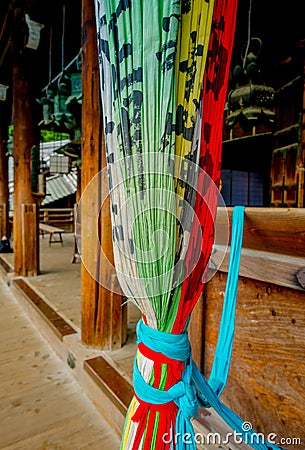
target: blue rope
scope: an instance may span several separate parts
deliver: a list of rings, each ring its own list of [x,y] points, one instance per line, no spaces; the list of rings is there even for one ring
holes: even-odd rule
[[[165,333],[148,327],[140,320],[137,325],[137,343],[143,342],[147,347],[168,357],[184,363],[184,369],[181,380],[165,392],[155,388],[146,383],[139,371],[135,357],[133,380],[136,395],[145,402],[153,404],[164,404],[174,401],[178,407],[175,436],[177,450],[196,450],[194,430],[190,418],[198,416],[198,406],[212,407],[226,422],[248,445],[257,450],[273,450],[281,448],[273,444],[265,442],[261,434],[257,434],[252,430],[244,430],[242,419],[221,402],[219,397],[227,382],[233,346],[236,302],[244,220],[244,207],[236,206],[233,211],[232,224],[232,234],[229,267],[223,310],[218,340],[212,369],[209,381],[200,372],[196,364],[192,359],[191,348],[187,332],[176,334]],[[185,440],[185,435],[191,438]]]
[[[236,302],[238,290],[238,280],[240,264],[240,259],[242,247],[244,220],[244,206],[236,206],[233,211],[232,222],[232,235],[231,240],[229,264],[223,308],[217,344],[211,372],[209,379],[209,384],[218,396],[222,393],[227,381],[231,359],[233,346],[235,322]]]

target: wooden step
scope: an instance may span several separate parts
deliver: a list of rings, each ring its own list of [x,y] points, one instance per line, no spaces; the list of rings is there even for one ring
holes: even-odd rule
[[[12,273],[14,270],[12,266],[0,255],[0,268],[6,273],[4,274]]]
[[[123,376],[101,356],[93,358],[84,361],[84,369],[108,396],[119,410],[125,415],[133,395],[133,388]]]
[[[77,331],[56,312],[39,294],[38,292],[33,289],[27,281],[22,278],[13,278],[11,283],[15,286],[23,293],[25,297],[45,321],[49,327],[53,330],[55,335],[62,341],[64,336],[76,333]]]

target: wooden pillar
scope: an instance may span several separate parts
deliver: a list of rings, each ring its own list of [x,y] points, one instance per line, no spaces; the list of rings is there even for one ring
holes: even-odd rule
[[[103,176],[100,177],[98,186],[90,196],[82,196],[81,206],[82,266],[82,340],[84,344],[101,349],[121,347],[126,339],[126,306],[122,307],[123,300],[121,296],[107,289],[100,283],[102,274],[107,277],[107,269],[100,258],[99,245],[110,262],[113,264],[112,233],[109,198],[104,204],[100,212],[101,195],[108,189],[108,182],[105,170]],[[99,72],[95,19],[93,0],[82,0],[82,87],[83,91],[82,108],[82,155],[81,184],[83,193],[92,179],[106,166],[105,144],[103,135]],[[84,262],[90,260],[95,270],[89,273]],[[97,223],[100,236],[100,243],[97,237],[92,235]],[[114,285],[117,280],[113,280]]]
[[[30,73],[31,69],[29,66],[23,45],[24,41],[23,29],[22,24],[24,20],[24,11],[20,8],[15,8],[14,15],[13,46],[13,121],[14,131],[13,135],[14,147],[14,216],[13,223],[14,245],[14,259],[15,275],[20,276],[34,276],[38,274],[39,270],[39,245],[37,219],[38,215],[37,206],[32,196],[31,175],[31,149],[35,142],[31,100],[29,91]]]
[[[7,150],[7,144],[6,146],[7,138],[7,129],[5,129],[5,126],[1,121],[0,126],[0,239],[4,236],[10,237],[9,222],[9,215],[8,217],[9,209],[9,199],[8,176],[8,157],[6,156]]]

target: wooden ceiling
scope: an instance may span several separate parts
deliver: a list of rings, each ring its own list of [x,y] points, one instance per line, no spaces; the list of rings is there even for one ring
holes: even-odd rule
[[[250,36],[261,38],[262,43],[261,52],[259,57],[266,82],[276,88],[280,86],[282,82],[279,68],[287,58],[295,55],[299,51],[296,47],[298,42],[305,39],[305,25],[303,9],[304,3],[299,0],[290,0],[286,2],[275,0],[239,0],[236,29],[232,59],[232,66],[240,62],[240,57],[242,48],[247,41],[249,29],[249,9],[251,4]]]
[[[0,120],[3,115],[10,116],[11,112],[12,54],[11,48],[12,36],[14,29],[14,15],[18,8],[22,8],[25,13],[28,14],[31,19],[44,25],[41,31],[39,46],[37,50],[25,49],[27,59],[31,68],[31,78],[34,79],[33,88],[33,96],[39,98],[41,95],[41,91],[48,83],[51,72],[51,80],[58,75],[61,71],[63,61],[65,67],[78,53],[81,46],[81,0],[30,0],[0,0],[0,84],[5,84],[10,86],[8,93],[8,97],[6,102],[0,102]],[[63,20],[63,14],[65,10],[65,20]],[[63,25],[66,26],[63,32]],[[49,38],[52,32],[52,39]]]
[[[0,83],[11,85],[12,71],[11,50],[10,45],[14,22],[13,20],[15,8],[22,7],[27,14],[34,20],[44,25],[38,50],[26,49],[28,58],[32,63],[35,88],[33,95],[38,95],[48,82],[50,69],[54,78],[60,72],[62,61],[63,17],[63,5],[65,5],[64,62],[68,64],[71,59],[77,55],[81,45],[81,0],[0,0]],[[240,62],[241,51],[247,40],[249,31],[248,11],[251,3],[251,10],[250,33],[252,37],[259,37],[263,43],[260,57],[265,76],[266,82],[273,85],[282,83],[278,76],[278,69],[279,63],[292,54],[298,41],[305,38],[305,31],[303,11],[303,2],[299,0],[291,0],[287,2],[280,2],[276,0],[239,0],[236,30],[232,60],[232,66]],[[6,102],[0,102],[0,119],[3,114],[10,114],[10,96]],[[50,32],[52,28],[52,44],[50,49]]]

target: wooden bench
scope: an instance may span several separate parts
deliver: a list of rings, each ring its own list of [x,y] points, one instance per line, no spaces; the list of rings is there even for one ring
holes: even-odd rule
[[[69,233],[74,232],[74,208],[61,208],[59,209],[40,209],[39,214],[39,222],[47,224],[53,226],[62,228],[64,231]]]
[[[43,223],[39,223],[39,230],[43,237],[46,232],[50,235],[49,240],[49,246],[50,246],[54,243],[61,243],[62,247],[63,245],[62,233],[65,231],[63,229],[49,225]],[[56,239],[55,235],[59,235]]]

